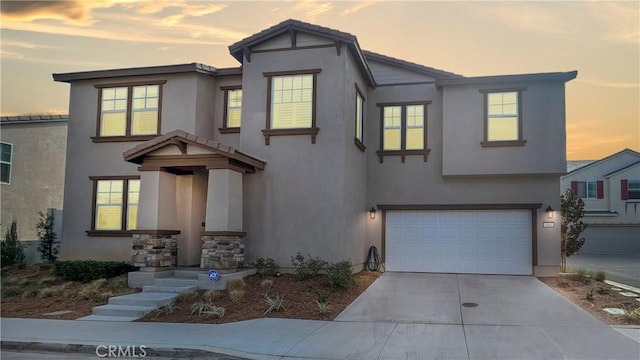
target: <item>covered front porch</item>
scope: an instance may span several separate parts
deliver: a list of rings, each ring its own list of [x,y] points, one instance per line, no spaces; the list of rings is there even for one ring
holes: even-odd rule
[[[247,235],[243,228],[243,176],[264,169],[266,162],[214,141],[187,133],[180,129],[140,144],[123,153],[125,160],[139,165],[138,169],[141,174],[140,197],[138,208],[137,228],[134,232],[132,247],[132,264],[144,271],[158,271],[179,267],[199,267],[205,269],[234,270],[242,266],[244,259],[244,243]]]

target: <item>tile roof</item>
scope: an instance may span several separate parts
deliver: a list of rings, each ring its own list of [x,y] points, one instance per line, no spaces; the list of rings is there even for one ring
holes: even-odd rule
[[[260,169],[264,169],[265,161],[239,151],[234,148],[201,136],[197,136],[186,132],[182,130],[175,130],[139,144],[128,150],[123,153],[123,157],[127,161],[140,164],[143,156],[168,144],[170,144],[176,139],[188,143],[196,145],[229,158],[235,159]]]
[[[0,117],[0,123],[4,125],[9,124],[39,123],[46,122],[67,122],[69,118],[67,114],[60,114],[58,115],[31,115],[9,116],[4,116]]]
[[[362,50],[367,60],[377,61],[400,67],[415,71],[421,72],[433,76],[437,78],[464,78],[464,76],[450,72],[426,66],[419,64],[396,58],[381,54],[366,50]]]

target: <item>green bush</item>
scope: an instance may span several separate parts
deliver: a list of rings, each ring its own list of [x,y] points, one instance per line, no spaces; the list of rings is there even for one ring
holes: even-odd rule
[[[327,267],[327,275],[330,286],[334,289],[345,289],[349,288],[355,284],[355,278],[352,272],[352,265],[350,261],[342,261],[337,263],[331,264]]]
[[[135,270],[136,268],[124,262],[103,261],[83,260],[75,260],[73,261],[59,261],[55,263],[55,271],[56,275],[67,281],[76,281],[84,283],[99,279],[108,279]]]
[[[307,254],[307,258],[299,252],[296,255],[291,257],[291,262],[295,270],[295,274],[294,278],[298,281],[306,280],[317,276],[322,269],[327,266],[327,262],[318,257],[312,258],[310,254]]]
[[[272,258],[260,258],[262,257],[256,259],[255,265],[257,272],[261,277],[274,276],[279,276],[279,267]]]
[[[22,243],[21,242],[18,237],[17,230],[17,223],[15,219],[13,219],[5,235],[5,240],[0,243],[0,266],[5,267],[13,265],[17,265],[20,267],[24,267],[25,263],[25,255]]]

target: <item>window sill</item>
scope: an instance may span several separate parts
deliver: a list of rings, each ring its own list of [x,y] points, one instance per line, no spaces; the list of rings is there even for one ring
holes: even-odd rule
[[[220,128],[218,129],[221,134],[227,134],[236,133],[240,133],[240,127],[230,127],[226,128]]]
[[[519,146],[523,146],[526,144],[526,140],[514,140],[512,141],[482,141],[481,144],[482,147],[500,147]]]
[[[88,230],[90,231],[86,231],[87,235],[91,237],[130,237],[134,234],[133,233],[132,231],[104,230]]]
[[[94,143],[118,142],[146,141],[151,140],[155,138],[161,134],[156,135],[131,136],[121,136],[103,137],[95,136],[91,138]]]
[[[311,135],[311,143],[315,144],[317,135],[319,131],[319,128],[315,127],[313,128],[306,128],[284,129],[263,129],[262,132],[265,138],[265,145],[269,145],[270,142],[269,139],[272,136],[284,136],[307,135]]]
[[[404,163],[405,161],[405,156],[423,155],[424,162],[427,162],[428,155],[431,149],[424,149],[422,150],[381,150],[377,151],[380,163],[383,163],[383,158],[386,156],[401,156],[401,162]]]
[[[366,148],[366,147],[359,139],[355,138],[354,138],[354,142],[356,146],[361,150],[359,151],[365,152]]]

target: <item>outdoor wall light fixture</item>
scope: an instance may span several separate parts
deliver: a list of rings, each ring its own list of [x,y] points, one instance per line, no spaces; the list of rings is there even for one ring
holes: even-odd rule
[[[547,218],[551,219],[553,218],[553,214],[554,210],[553,209],[550,205],[546,208]]]
[[[372,207],[369,211],[370,220],[371,219],[375,219],[376,214],[376,210],[375,207]]]

